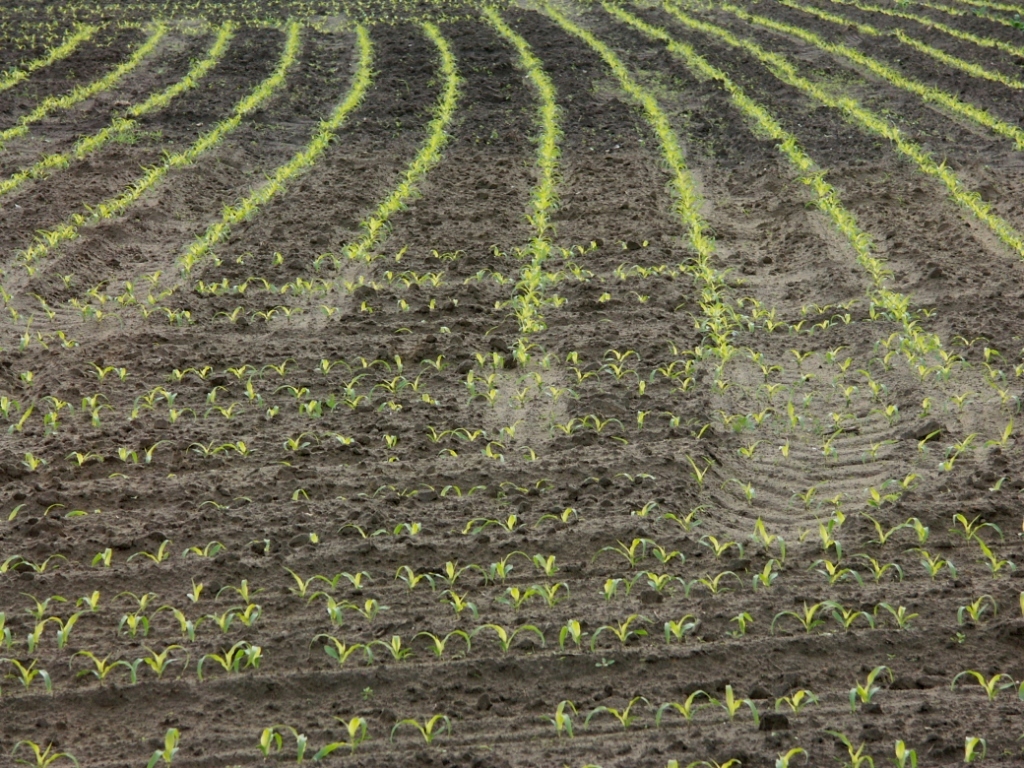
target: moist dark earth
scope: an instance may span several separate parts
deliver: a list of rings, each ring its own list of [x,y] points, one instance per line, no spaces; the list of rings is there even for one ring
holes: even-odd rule
[[[0,94],[4,131],[46,98],[102,77],[138,47],[155,17],[173,23],[155,52],[109,90],[45,118],[0,151],[3,178],[100,130],[131,105],[179,80],[207,51],[224,20],[237,22],[229,50],[196,85],[87,158],[0,197],[4,308],[0,348],[0,752],[33,765],[32,744],[94,768],[142,766],[176,734],[175,767],[285,765],[343,741],[323,763],[368,766],[752,766],[856,764],[855,754],[888,765],[902,740],[924,766],[1021,763],[1024,596],[1021,543],[1024,460],[1018,438],[1024,364],[1024,267],[1020,256],[890,145],[778,79],[753,55],[686,27],[659,5],[622,7],[691,46],[794,134],[891,269],[886,285],[908,297],[918,328],[940,341],[926,362],[904,355],[907,327],[872,306],[870,276],[773,141],[756,131],[719,84],[595,4],[555,7],[606,44],[660,106],[682,146],[736,316],[729,360],[715,358],[706,320],[711,309],[688,271],[695,259],[656,130],[598,52],[539,7],[502,6],[499,13],[538,59],[556,91],[560,139],[543,330],[524,333],[512,309],[528,266],[542,101],[514,46],[469,5],[122,4],[106,8],[33,2],[3,11],[5,71],[42,56],[80,21],[106,24],[87,44]],[[1018,232],[1024,230],[1024,157],[1013,143],[810,44],[707,4],[685,12],[788,57],[805,76],[859,101],[927,149]],[[764,0],[743,8],[818,33],[1021,128],[1022,91],[954,69],[900,43]],[[27,268],[21,253],[45,232],[119,195],[153,166],[197,141],[275,70],[289,19],[304,21],[301,50],[282,87],[193,163],[176,167],[122,214],[87,226]],[[240,225],[190,274],[180,268],[185,248],[300,151],[351,88],[359,55],[354,23],[365,22],[373,47],[373,84],[324,153]],[[345,255],[423,150],[444,88],[439,52],[420,20],[435,22],[459,70],[459,96],[435,161],[415,183],[363,260]],[[1024,57],[874,11],[820,0],[815,7],[913,38],[1010,78],[1024,78]],[[963,15],[906,3],[881,5],[1024,48],[1013,10],[957,4]]]

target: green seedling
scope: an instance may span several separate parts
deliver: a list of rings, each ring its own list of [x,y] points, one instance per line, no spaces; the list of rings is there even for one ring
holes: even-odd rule
[[[48,672],[42,669],[36,669],[36,665],[38,660],[34,659],[27,666],[18,660],[13,658],[0,658],[0,663],[6,662],[11,664],[15,670],[14,677],[22,684],[27,692],[37,677],[42,682],[47,693],[52,693],[53,689],[52,680]]]
[[[411,725],[417,729],[427,744],[431,744],[438,735],[443,732],[450,736],[452,729],[451,719],[447,715],[441,714],[436,714],[428,720],[422,723],[415,719],[411,718],[403,719],[396,723],[391,732],[391,740],[394,741],[395,734],[400,727],[404,725]]]
[[[887,603],[879,603],[875,609],[875,615],[877,620],[878,609],[881,608],[890,613],[896,625],[897,629],[902,630],[907,629],[911,621],[920,615],[916,613],[910,613],[905,606],[894,607]]]
[[[424,631],[419,632],[414,636],[414,640],[422,636],[426,638],[430,641],[430,649],[437,658],[441,658],[445,651],[448,641],[453,637],[459,638],[465,642],[465,652],[467,656],[471,649],[471,635],[465,631],[457,628],[443,637]]]
[[[324,652],[342,668],[349,658],[358,652],[362,651],[368,664],[372,662],[374,657],[370,645],[356,643],[349,646],[334,636],[323,633],[314,636],[311,645],[322,639],[326,641],[323,645]]]
[[[666,643],[670,644],[674,638],[678,642],[683,642],[686,636],[695,633],[701,623],[691,614],[687,614],[677,620],[669,620],[664,623],[664,632]]]
[[[725,590],[723,584],[724,577],[731,576],[741,583],[740,577],[732,571],[725,571],[713,576],[707,574],[697,579],[700,584],[708,589],[711,594],[716,595]]]
[[[1001,541],[1005,539],[1001,530],[996,524],[988,522],[979,522],[981,518],[977,516],[969,522],[963,514],[958,513],[953,516],[954,527],[950,529],[951,533],[962,536],[967,543],[973,539],[981,542],[980,534],[983,530],[988,529],[995,531]]]
[[[545,639],[542,631],[534,625],[528,624],[519,626],[510,632],[500,625],[489,623],[478,626],[471,634],[472,638],[484,630],[490,630],[496,635],[503,653],[508,653],[512,643],[519,634],[525,632],[534,634],[539,640],[542,647],[545,645]]]
[[[655,543],[649,539],[643,538],[634,538],[628,545],[619,540],[614,546],[607,546],[600,549],[593,559],[596,560],[599,555],[607,551],[622,557],[627,561],[630,567],[635,569],[638,562],[646,557],[650,546]]]
[[[369,645],[379,645],[385,648],[391,655],[395,661],[403,661],[413,655],[413,649],[403,645],[401,637],[397,635],[393,635],[389,641],[379,640],[374,641]]]
[[[962,626],[968,620],[975,624],[979,624],[986,611],[991,610],[993,617],[998,613],[998,606],[994,598],[990,595],[985,594],[979,597],[970,603],[959,607],[957,613],[957,618],[958,624]]]
[[[211,653],[205,655],[200,658],[197,667],[197,675],[200,682],[204,680],[203,669],[207,660],[215,661],[226,673],[237,673],[246,668],[258,668],[262,657],[262,648],[257,645],[253,645],[245,641],[239,641],[221,654]]]
[[[765,565],[760,573],[755,574],[752,578],[753,589],[756,591],[758,588],[765,589],[770,589],[779,575],[780,571],[775,568],[780,564],[774,559],[770,559]]]
[[[634,622],[643,623],[649,623],[649,619],[639,614],[632,614],[621,623],[617,625],[602,625],[595,630],[591,638],[590,647],[592,653],[595,649],[597,640],[604,631],[610,631],[619,641],[624,646],[634,639],[638,639],[647,635],[647,630],[643,628],[633,629],[632,626]]]
[[[863,585],[863,578],[854,570],[825,559],[819,559],[809,567],[826,576],[830,586],[834,586],[844,579],[851,578],[855,580],[858,584]]]
[[[566,623],[559,631],[559,648],[564,651],[567,641],[571,641],[577,648],[580,648],[583,638],[588,634],[582,630],[582,625],[578,620],[570,619]]]
[[[660,727],[665,713],[670,710],[674,710],[683,717],[686,722],[690,722],[701,708],[720,703],[701,689],[692,693],[683,702],[666,702],[657,709],[655,720],[656,727]],[[702,697],[705,701],[698,704],[698,699]]]
[[[807,753],[802,747],[794,747],[784,754],[777,757],[775,764],[775,768],[790,768],[791,761],[801,754],[806,757]]]
[[[984,759],[987,754],[987,741],[983,738],[979,737],[965,736],[964,757],[964,763],[970,763]]]
[[[780,711],[783,706],[787,706],[795,714],[799,713],[802,709],[810,704],[817,704],[819,700],[817,696],[810,691],[805,689],[800,689],[792,694],[775,699],[775,711]]]
[[[633,710],[641,702],[649,708],[651,704],[644,696],[636,696],[628,702],[625,708],[620,711],[606,706],[600,706],[591,711],[586,718],[584,725],[588,728],[592,718],[599,714],[607,713],[611,715],[617,720],[624,730],[628,728],[636,719],[636,715]]]
[[[884,546],[894,533],[907,527],[909,527],[907,522],[894,526],[886,530],[881,522],[866,513],[861,512],[861,516],[865,518],[871,522],[875,529],[877,537],[876,541],[880,546]]]
[[[1007,559],[1002,559],[995,555],[985,542],[978,539],[978,545],[985,559],[985,564],[992,574],[993,578],[997,578],[1000,572],[1005,568],[1011,572],[1016,570],[1015,563]]]
[[[185,650],[182,646],[175,644],[171,644],[159,653],[147,646],[143,646],[150,656],[138,659],[134,662],[135,666],[140,661],[150,668],[156,675],[159,680],[170,665],[170,664],[182,661],[187,665],[188,661],[188,657],[187,652],[184,660],[170,657],[170,653],[174,650]]]
[[[897,768],[917,768],[918,760],[916,751],[908,748],[902,740],[896,741],[894,763]]]
[[[845,629],[850,630],[857,619],[863,618],[868,624],[870,628],[874,629],[876,625],[875,617],[867,612],[854,609],[848,609],[836,602],[832,601],[825,601],[827,606],[832,608],[832,615],[835,621]]]
[[[846,764],[846,768],[863,768],[865,767],[874,768],[874,759],[869,755],[864,754],[866,744],[861,744],[855,748],[852,742],[844,733],[828,730],[825,732],[836,738],[847,749],[849,762]]]
[[[573,702],[568,700],[562,700],[556,707],[554,715],[550,716],[542,716],[542,719],[550,723],[554,726],[557,736],[567,735],[570,739],[574,737],[574,733],[572,717],[578,714],[577,708]],[[566,711],[571,710],[571,715]]]
[[[819,603],[809,606],[805,601],[802,612],[794,611],[782,611],[775,615],[769,631],[774,632],[777,622],[782,618],[787,617],[791,617],[797,620],[805,632],[809,633],[815,628],[824,624],[826,620],[818,617],[818,613],[829,606],[824,602]]]
[[[880,686],[875,685],[875,682],[878,677],[884,674],[888,674],[890,685],[894,680],[894,675],[889,667],[882,665],[874,668],[867,676],[865,683],[857,683],[854,688],[850,689],[849,696],[851,711],[855,712],[858,703],[863,704],[867,704],[871,702],[876,693],[882,690]]]
[[[163,749],[156,749],[147,764],[147,768],[155,768],[161,761],[166,765],[171,765],[175,756],[179,750],[178,744],[180,739],[180,733],[178,729],[174,728],[170,728],[165,733]]]
[[[876,583],[880,583],[885,574],[892,569],[897,581],[902,581],[904,575],[903,570],[898,564],[893,562],[887,563],[881,563],[876,559],[864,553],[860,553],[854,556],[864,559],[868,564]]]
[[[737,549],[738,557],[742,558],[744,555],[744,549],[742,543],[731,541],[720,542],[715,536],[709,535],[702,536],[698,543],[711,549],[715,554],[716,558],[720,558],[733,548]]]
[[[347,748],[352,755],[358,746],[369,739],[368,723],[363,717],[354,717],[347,721],[337,716],[334,718],[344,726],[348,739],[343,741],[332,742],[320,748],[313,756],[313,761],[317,763],[338,749]]]
[[[754,702],[749,699],[740,699],[735,695],[731,685],[726,685],[725,690],[725,699],[719,702],[729,715],[730,719],[734,719],[737,713],[743,706],[747,706],[751,713],[755,726],[760,725],[760,713]]]
[[[1007,673],[998,673],[987,679],[981,672],[973,670],[966,670],[956,675],[953,679],[950,686],[950,690],[955,690],[958,681],[962,678],[968,676],[973,677],[977,683],[985,692],[989,701],[994,701],[1001,690],[1015,687],[1017,684]]]
[[[915,548],[907,551],[913,551],[918,553],[921,557],[921,563],[932,580],[935,580],[940,573],[944,570],[948,570],[952,578],[956,579],[958,574],[956,569],[952,562],[942,558],[938,555],[933,555],[922,548]]]
[[[55,751],[53,743],[48,743],[45,749],[33,741],[23,740],[16,743],[11,751],[11,756],[15,758],[15,762],[20,765],[34,766],[36,768],[47,768],[60,760],[67,760],[79,767],[79,761],[70,753]],[[31,752],[31,759],[16,757],[19,753],[26,751]]]

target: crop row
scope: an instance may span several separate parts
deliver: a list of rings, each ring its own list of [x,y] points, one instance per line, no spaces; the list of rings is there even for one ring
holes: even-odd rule
[[[204,58],[196,62],[182,79],[158,93],[152,95],[141,103],[127,109],[122,116],[115,117],[108,126],[92,135],[81,139],[67,152],[47,155],[30,166],[15,173],[0,183],[0,196],[9,194],[29,180],[45,178],[55,172],[66,169],[74,162],[81,161],[110,142],[127,135],[138,127],[137,119],[167,106],[172,100],[196,86],[208,72],[216,66],[228,48],[235,31],[235,26],[227,22],[220,29],[211,47]]]

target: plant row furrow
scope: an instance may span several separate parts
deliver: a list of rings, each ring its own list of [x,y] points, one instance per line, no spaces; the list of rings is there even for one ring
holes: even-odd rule
[[[336,138],[337,132],[349,116],[362,102],[372,82],[373,45],[367,30],[361,25],[357,25],[358,57],[354,76],[349,91],[327,120],[321,122],[307,146],[285,163],[273,171],[265,185],[248,195],[232,206],[225,207],[220,221],[212,225],[187,248],[179,262],[182,272],[189,275],[199,262],[210,253],[215,246],[229,238],[232,227],[255,216],[261,208],[286,189],[288,183],[300,173],[314,165]]]
[[[1024,237],[1007,222],[991,211],[991,206],[982,200],[980,194],[966,187],[959,177],[942,162],[936,162],[932,156],[918,144],[905,137],[902,131],[864,107],[852,97],[838,95],[800,75],[793,64],[784,56],[767,50],[749,38],[740,38],[725,29],[690,16],[675,6],[667,5],[666,9],[683,25],[722,40],[731,46],[747,51],[767,66],[778,79],[802,91],[824,105],[841,111],[849,120],[867,131],[890,141],[898,152],[914,162],[923,173],[942,182],[954,200],[992,230],[999,240],[1024,259]]]
[[[1024,151],[1024,131],[976,106],[942,90],[907,77],[881,62],[846,45],[831,43],[814,33],[797,26],[749,13],[741,8],[722,2],[719,7],[752,24],[795,37],[837,57],[846,59],[865,68],[896,87],[916,94],[926,102],[937,104],[960,116],[988,129],[1001,136],[1013,140],[1018,151]]]
[[[882,14],[894,18],[898,18],[916,22],[928,28],[936,30],[952,37],[972,43],[980,47],[999,50],[1012,55],[1024,58],[1024,46],[1019,46],[959,29],[918,14],[910,13],[904,10],[896,10],[866,3],[861,0],[830,0],[834,3],[852,6],[866,12]],[[948,13],[955,16],[964,16],[965,12],[937,4],[918,3],[921,5]]]
[[[158,22],[150,35],[135,51],[128,59],[105,75],[89,84],[78,86],[68,93],[61,96],[47,97],[33,110],[19,119],[16,125],[0,132],[0,152],[10,140],[27,134],[31,125],[40,121],[56,111],[69,109],[91,97],[114,87],[121,79],[134,70],[153,52],[169,30],[164,22]]]
[[[846,28],[853,27],[861,34],[874,37],[892,36],[904,44],[951,67],[965,72],[974,77],[993,81],[1014,89],[1024,89],[1024,81],[974,63],[966,61],[927,44],[905,33],[902,29],[896,28],[886,31],[861,23],[855,22],[849,18],[810,6],[802,5],[792,0],[777,0],[780,4]]]
[[[162,91],[154,94],[141,103],[130,108],[121,116],[115,117],[108,126],[89,136],[81,139],[67,152],[48,155],[30,166],[19,171],[0,182],[0,196],[8,194],[30,180],[45,178],[57,171],[66,169],[74,162],[82,160],[108,143],[128,134],[138,126],[135,119],[166,106],[176,97],[198,85],[199,81],[220,61],[229,46],[236,27],[229,22],[221,27],[211,47],[204,58],[197,61],[183,78]]]
[[[258,109],[284,85],[288,72],[297,60],[300,48],[300,23],[294,22],[287,27],[287,39],[280,59],[274,72],[238,103],[230,116],[222,120],[185,150],[166,156],[162,163],[149,169],[144,175],[136,180],[127,191],[91,207],[86,214],[74,214],[62,225],[52,230],[41,233],[34,243],[19,254],[19,258],[31,276],[35,270],[34,263],[62,244],[77,238],[82,228],[119,216],[149,190],[155,186],[171,171],[194,163],[202,154],[220,144],[228,134],[236,128],[244,118]]]
[[[89,41],[100,28],[96,26],[81,24],[69,33],[61,44],[52,48],[42,56],[4,74],[0,78],[0,92],[7,90],[25,80],[34,72],[56,62],[66,58],[79,48],[82,44]]]
[[[423,22],[422,26],[426,35],[436,47],[440,58],[439,73],[443,81],[442,91],[435,109],[434,116],[427,128],[427,139],[404,172],[401,182],[376,208],[373,213],[359,224],[364,233],[359,239],[347,245],[344,250],[345,257],[352,261],[371,261],[375,257],[370,252],[386,233],[389,219],[404,207],[418,192],[418,188],[429,171],[441,160],[442,152],[450,137],[449,132],[460,96],[460,79],[456,61],[449,44],[437,26],[430,22]]]
[[[537,120],[540,130],[535,164],[539,178],[531,191],[530,210],[527,217],[534,229],[534,237],[518,256],[528,264],[521,270],[511,303],[522,334],[528,335],[546,328],[541,312],[544,301],[543,294],[553,281],[545,266],[552,253],[553,247],[550,237],[553,229],[550,218],[558,202],[557,186],[560,149],[562,134],[559,125],[559,111],[554,83],[530,48],[529,43],[509,26],[493,6],[486,6],[482,12],[485,19],[518,54],[517,66],[525,72],[539,98]]]

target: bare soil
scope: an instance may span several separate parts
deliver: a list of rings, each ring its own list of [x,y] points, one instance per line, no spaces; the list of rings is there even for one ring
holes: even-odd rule
[[[198,87],[147,120],[136,141],[112,143],[87,161],[0,199],[0,251],[10,298],[0,328],[0,395],[15,401],[0,446],[0,607],[11,637],[0,649],[0,752],[27,740],[68,752],[89,768],[143,766],[172,727],[182,735],[175,768],[293,763],[297,730],[315,751],[347,737],[341,721],[365,717],[371,740],[324,758],[328,764],[371,766],[664,766],[669,760],[766,766],[797,746],[811,766],[850,762],[837,732],[885,765],[902,739],[927,766],[961,765],[967,736],[987,740],[986,766],[1021,763],[1022,569],[989,570],[979,540],[1001,561],[1019,561],[1024,462],[1016,425],[997,447],[1007,422],[1019,417],[1024,265],[930,180],[884,145],[777,80],[751,57],[684,29],[655,7],[635,12],[693,45],[798,136],[893,270],[892,286],[930,312],[919,321],[969,364],[928,380],[882,344],[902,327],[868,312],[869,278],[770,140],[755,134],[716,84],[695,79],[682,62],[596,8],[572,10],[657,96],[684,144],[733,297],[750,297],[785,323],[771,333],[759,322],[732,339],[741,352],[719,377],[710,358],[694,362],[689,386],[657,373],[701,345],[701,296],[680,266],[692,259],[655,135],[596,53],[535,10],[506,9],[505,16],[542,62],[558,90],[562,136],[555,238],[564,272],[543,312],[549,328],[524,341],[508,308],[532,231],[527,216],[535,172],[537,98],[511,47],[478,18],[441,23],[461,71],[460,104],[439,163],[394,218],[373,262],[331,263],[400,178],[422,143],[440,91],[436,49],[412,21],[373,27],[375,84],[320,162],[233,234],[198,275],[180,276],[176,259],[229,206],[302,148],[349,88],[356,53],[353,33],[310,28],[285,88],[192,167],[177,169],[124,216],[84,230],[27,276],[17,257],[37,233],[121,191],[164,153],[184,149],[272,71],[285,38],[278,29],[243,25],[223,60]],[[793,39],[749,27],[721,10],[700,16],[757,40],[888,117],[957,172],[1013,226],[1024,230],[1024,163],[1014,147]],[[118,109],[176,81],[213,38],[177,31],[119,89],[44,122],[0,154],[4,175],[101,128]],[[1021,93],[948,70],[894,42],[860,37],[784,7],[759,3],[751,8],[848,44],[1019,124]],[[69,83],[89,82],[127,55],[141,31],[112,32],[0,97],[4,125]],[[1020,61],[900,23],[953,55],[1019,76]],[[736,713],[706,705],[689,721],[662,704],[687,700],[748,699]],[[227,672],[216,658],[238,644],[263,649],[259,665]],[[403,719],[448,716],[452,730],[427,744]],[[830,604],[806,632],[794,617],[827,600],[860,615],[845,628]],[[562,700],[574,702],[574,737],[558,736],[548,719]],[[881,665],[877,695],[851,710],[849,691]],[[20,684],[13,661],[47,671],[54,690]],[[560,585],[551,606],[538,594],[514,608],[508,589]],[[965,669],[1015,682],[991,701]],[[338,664],[324,635],[373,648]],[[175,661],[160,678],[137,660],[167,647]],[[264,759],[257,742],[267,726],[283,734],[283,748]],[[469,644],[454,635],[438,659],[425,636],[478,630]],[[786,541],[785,554],[752,538],[757,520]],[[916,518],[928,540],[906,524],[881,545],[867,513],[887,530]],[[666,643],[665,624],[690,615],[693,630]],[[956,566],[929,576],[917,547]],[[821,537],[836,507],[845,514],[832,548]],[[1006,29],[971,17],[964,28],[999,38]],[[771,588],[751,588],[771,560],[781,571]],[[191,314],[179,325],[158,309],[146,315],[147,300]],[[203,292],[199,282],[250,283],[245,291]],[[804,689],[818,699],[795,713],[783,700]],[[993,524],[968,540],[954,516]],[[405,285],[399,275],[441,273],[438,284]],[[763,414],[756,430],[726,424],[736,414]],[[856,571],[830,585],[824,559]],[[580,647],[558,634],[573,619],[585,634]],[[487,624],[520,631],[504,650]],[[974,622],[958,609],[978,601],[990,607]],[[969,444],[949,472],[939,466],[963,440]],[[63,648],[57,624],[81,612]],[[89,655],[119,664],[101,680]],[[841,12],[880,27],[891,23],[842,6]],[[632,702],[635,719],[625,729],[613,716]],[[149,622],[132,636],[126,616],[135,612]],[[514,567],[504,579],[485,574],[500,561]],[[190,640],[170,608],[197,624]],[[670,266],[642,278],[623,269]],[[869,561],[899,565],[873,577]],[[456,613],[450,592],[474,605]],[[42,422],[60,400],[58,426]],[[415,590],[396,577],[423,575]],[[213,619],[237,612],[224,632]],[[76,601],[98,592],[96,610]]]

